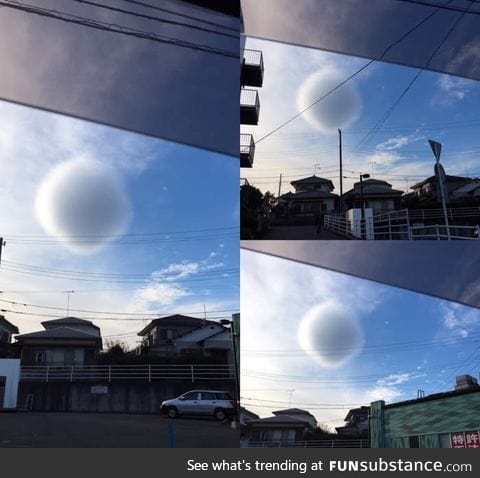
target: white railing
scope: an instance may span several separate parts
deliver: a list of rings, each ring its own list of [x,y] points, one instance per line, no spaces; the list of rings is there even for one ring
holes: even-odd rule
[[[466,226],[450,225],[447,229],[447,226],[435,224],[437,225],[417,226],[411,226],[412,239],[417,240],[427,239],[440,240],[445,240],[449,239],[458,240],[475,240],[479,239],[479,226]]]
[[[203,380],[233,380],[235,376],[234,365],[191,365],[102,365],[80,366],[21,366],[21,381],[40,381],[44,382],[57,381],[100,381],[139,380],[151,382],[157,380],[188,380],[192,382]]]
[[[411,210],[405,209],[400,211],[395,211],[377,214],[364,220],[349,220],[345,214],[332,214],[324,216],[324,227],[347,237],[358,239],[363,239],[386,240],[421,240],[425,239],[438,240],[452,239],[457,240],[471,240],[480,238],[480,226],[451,224],[447,227],[443,224],[415,224],[421,221],[431,222],[436,219],[443,220],[443,210]],[[465,218],[471,218],[478,214],[480,223],[480,209],[476,208],[449,209],[449,220]]]
[[[369,448],[369,439],[355,439],[337,440],[314,440],[292,441],[259,441],[255,442],[249,441],[245,441],[241,443],[241,448]]]
[[[324,215],[324,227],[334,232],[353,238],[359,238],[351,231],[355,230],[354,226],[351,221],[346,219],[344,215],[337,214]]]

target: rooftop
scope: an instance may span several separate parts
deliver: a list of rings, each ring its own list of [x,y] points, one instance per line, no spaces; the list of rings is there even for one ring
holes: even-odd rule
[[[159,325],[168,327],[169,326],[184,326],[188,327],[197,328],[201,327],[205,324],[212,324],[219,325],[218,322],[192,317],[186,316],[179,314],[176,314],[168,316],[159,318],[153,320],[136,335],[141,336],[147,335],[146,334],[155,327]]]
[[[6,319],[5,318],[3,315],[0,315],[0,323],[8,329],[9,329],[10,333],[14,334],[18,334],[19,332],[18,327],[13,324]]]

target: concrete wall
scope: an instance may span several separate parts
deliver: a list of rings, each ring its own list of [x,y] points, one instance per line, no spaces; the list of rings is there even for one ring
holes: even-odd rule
[[[196,382],[176,380],[177,381],[164,381],[146,382],[142,381],[96,382],[21,382],[18,401],[18,408],[24,408],[29,394],[33,395],[32,409],[36,411],[106,412],[153,413],[158,413],[162,401],[176,397],[187,391],[199,389],[223,390],[231,392],[233,397],[235,389],[233,381],[212,381]],[[94,393],[103,391],[107,393]]]
[[[3,401],[0,401],[0,409],[15,409],[17,402],[17,395],[20,373],[20,359],[0,359],[0,377],[5,377],[5,385],[2,389]]]

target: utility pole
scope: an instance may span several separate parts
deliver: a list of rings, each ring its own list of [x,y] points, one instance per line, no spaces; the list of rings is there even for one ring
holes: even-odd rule
[[[6,243],[3,238],[3,237],[0,237],[0,263],[1,265],[2,249],[5,245],[6,247]]]
[[[292,401],[292,395],[295,391],[295,389],[290,389],[286,391],[289,392],[289,407],[291,407]]]
[[[278,192],[278,197],[280,197],[281,193],[282,178],[282,174],[280,173],[279,181]]]
[[[339,137],[339,159],[340,181],[340,212],[343,212],[343,168],[342,147],[342,133],[341,129],[338,129]]]
[[[64,292],[67,294],[67,302],[66,317],[70,316],[69,315],[69,312],[70,296],[71,293],[74,293],[74,290],[69,290]]]

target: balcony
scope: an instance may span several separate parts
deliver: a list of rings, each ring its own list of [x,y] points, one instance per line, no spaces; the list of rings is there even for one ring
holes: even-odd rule
[[[251,168],[253,164],[255,148],[255,143],[251,134],[240,134],[240,168]]]
[[[264,68],[262,51],[252,50],[243,50],[243,56],[241,72],[241,85],[245,86],[262,87],[263,84]]]
[[[257,90],[247,89],[241,89],[240,100],[240,123],[246,125],[256,125],[258,124],[260,105],[259,96]]]

